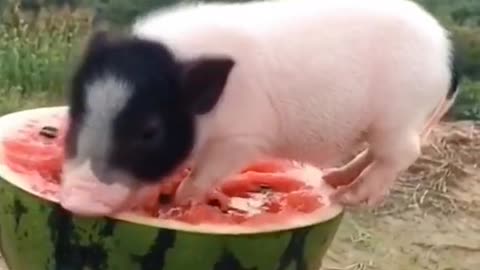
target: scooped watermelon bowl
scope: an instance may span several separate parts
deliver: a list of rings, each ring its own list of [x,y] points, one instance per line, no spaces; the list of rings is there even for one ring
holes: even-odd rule
[[[187,208],[173,205],[160,199],[172,194],[180,182],[188,178],[188,172],[174,180],[164,181],[156,188],[152,188],[149,203],[139,204],[127,211],[107,217],[85,217],[77,216],[63,209],[58,202],[57,195],[60,181],[62,157],[62,141],[66,125],[66,107],[49,107],[16,112],[0,117],[0,248],[10,270],[125,270],[241,270],[318,270],[342,220],[343,210],[340,206],[329,202],[326,195],[332,190],[321,179],[321,171],[309,166],[285,161],[267,161],[253,165],[224,183],[220,190],[231,198],[229,211],[209,204]]]

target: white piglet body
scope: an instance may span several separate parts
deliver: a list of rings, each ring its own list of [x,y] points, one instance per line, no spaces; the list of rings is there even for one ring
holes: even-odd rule
[[[196,146],[195,158],[202,159],[192,188],[189,194],[210,188],[212,183],[261,156],[272,156],[309,162],[321,167],[331,166],[348,156],[359,143],[369,142],[369,154],[364,153],[363,171],[368,167],[371,172],[350,186],[350,201],[370,200],[373,204],[381,200],[391,185],[397,173],[411,165],[419,155],[421,136],[434,112],[445,100],[452,82],[451,57],[451,46],[446,32],[436,20],[415,4],[408,1],[352,0],[299,0],[285,0],[233,5],[221,4],[187,7],[156,13],[138,21],[134,28],[134,34],[142,38],[160,41],[169,46],[180,59],[212,54],[232,55],[236,62],[225,88],[224,94],[212,112],[198,119],[199,135]],[[354,172],[351,165],[335,172]],[[384,165],[371,167],[373,159]],[[342,182],[348,176],[341,174]]]
[[[194,162],[192,178],[181,185],[177,193],[178,202],[204,199],[210,194],[223,199],[211,189],[221,181],[257,160],[265,158],[281,158],[310,163],[321,168],[336,166],[347,157],[362,143],[368,143],[368,148],[345,165],[327,171],[324,179],[337,188],[331,198],[347,204],[367,203],[373,205],[381,202],[388,193],[399,173],[409,167],[419,157],[422,140],[450,107],[455,98],[459,78],[448,33],[434,18],[413,2],[401,0],[269,0],[243,3],[187,4],[154,12],[137,20],[130,33],[134,38],[112,41],[102,33],[93,38],[82,64],[74,76],[70,115],[72,124],[68,136],[67,158],[62,185],[62,206],[74,212],[99,215],[113,212],[123,206],[144,183],[157,183],[155,179],[163,178],[190,161]]]

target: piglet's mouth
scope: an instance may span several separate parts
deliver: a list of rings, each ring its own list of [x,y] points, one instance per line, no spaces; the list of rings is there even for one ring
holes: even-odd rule
[[[98,187],[100,186],[93,187],[86,185],[78,185],[72,186],[62,187],[60,193],[60,203],[63,208],[78,215],[87,216],[103,216],[113,214],[121,209],[123,209],[128,203],[132,197],[133,193],[130,189],[120,185],[113,185]]]
[[[116,182],[108,183],[99,180],[92,172],[86,164],[73,168],[68,168],[65,172],[62,178],[62,182],[59,197],[61,206],[65,209],[75,214],[83,216],[104,216],[113,214],[124,208],[134,196],[136,189],[125,177],[115,177]]]

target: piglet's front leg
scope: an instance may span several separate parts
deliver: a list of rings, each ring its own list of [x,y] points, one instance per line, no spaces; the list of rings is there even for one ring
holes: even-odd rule
[[[223,209],[227,208],[230,200],[218,190],[218,186],[227,178],[233,174],[240,172],[242,169],[261,157],[261,153],[258,147],[253,144],[248,144],[240,142],[225,141],[209,145],[205,151],[203,151],[196,162],[195,166],[190,178],[179,186],[175,199],[178,204],[196,203],[214,200],[218,201]]]

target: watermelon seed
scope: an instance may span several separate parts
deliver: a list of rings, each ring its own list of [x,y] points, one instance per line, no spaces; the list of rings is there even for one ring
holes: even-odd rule
[[[168,194],[160,194],[159,198],[158,199],[159,204],[168,204],[172,202],[172,196]]]
[[[264,194],[267,193],[271,192],[272,191],[271,187],[268,186],[264,184],[261,184],[259,187],[259,192]]]
[[[220,203],[217,199],[212,199],[208,201],[207,204],[213,207],[219,207],[219,209],[221,205]]]
[[[54,127],[48,126],[46,126],[41,129],[39,134],[47,138],[52,139],[56,138],[58,134],[58,129]]]

